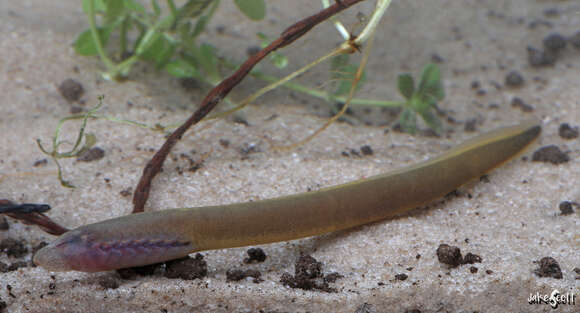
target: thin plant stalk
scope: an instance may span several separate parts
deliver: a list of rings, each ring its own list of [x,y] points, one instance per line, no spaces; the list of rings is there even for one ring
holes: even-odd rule
[[[217,117],[230,114],[243,108],[252,102],[256,99],[264,94],[281,86],[288,82],[294,78],[302,74],[315,66],[334,56],[344,53],[343,48],[337,48],[331,52],[319,58],[285,77],[278,80],[262,88],[251,95],[245,99],[237,106],[229,110],[220,113]]]
[[[96,16],[94,1],[96,0],[89,0],[88,10],[88,14],[89,24],[92,36],[96,46],[97,51],[102,61],[108,69],[112,69],[115,65],[109,58],[104,51],[99,33],[96,24],[95,14]]]
[[[345,40],[349,40],[350,38],[350,34],[348,30],[346,28],[336,17],[332,17],[331,20],[335,26],[335,27],[340,34],[343,38]],[[330,6],[330,4],[329,0],[322,0],[322,4],[324,8],[326,8]]]
[[[288,81],[281,86],[283,87],[309,95],[318,98],[326,100],[331,100],[327,92],[305,86],[301,84]],[[370,99],[356,98],[352,98],[350,104],[352,106],[364,106],[387,107],[400,107],[406,103],[403,101],[390,101]],[[274,82],[279,80],[279,78],[255,71],[250,74],[257,78],[261,79],[265,81]],[[336,101],[341,103],[345,103],[347,99],[347,96],[333,96],[332,99]]]
[[[374,38],[374,31],[373,31],[368,41],[368,44],[358,67],[354,78],[352,82],[350,90],[347,98],[343,105],[341,110],[336,114],[329,119],[325,124],[313,133],[304,139],[290,145],[284,146],[276,146],[272,148],[275,150],[290,150],[302,145],[310,141],[315,137],[328,128],[328,127],[342,116],[343,116],[347,109],[356,91],[356,88],[362,77],[365,68],[368,61],[370,52],[372,47],[372,43]]]

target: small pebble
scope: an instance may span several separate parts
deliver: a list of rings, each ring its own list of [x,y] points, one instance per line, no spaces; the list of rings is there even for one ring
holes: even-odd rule
[[[19,258],[27,254],[28,253],[28,249],[26,248],[22,242],[12,238],[6,238],[0,241],[0,252],[12,257]]]
[[[20,268],[24,268],[29,266],[29,263],[24,261],[18,261],[9,265],[7,270],[10,271],[14,271]],[[32,264],[31,262],[30,264]]]
[[[574,34],[574,35],[569,38],[569,41],[574,48],[579,49],[580,49],[580,31],[579,31]]]
[[[559,210],[560,208],[561,215],[569,215],[573,213],[574,213],[573,207],[573,203],[568,201],[562,201],[559,205]]]
[[[84,93],[84,89],[81,83],[71,78],[65,80],[59,85],[58,90],[63,97],[69,102],[76,102],[81,98]]]
[[[511,102],[511,106],[515,108],[518,108],[523,112],[529,113],[534,111],[534,107],[528,104],[522,99],[518,97],[514,97]]]
[[[465,123],[464,130],[467,132],[473,132],[477,130],[477,119],[475,118],[470,118],[472,119],[468,119]]]
[[[132,189],[129,187],[128,187],[124,189],[119,192],[119,194],[123,197],[128,197],[132,195]]]
[[[251,248],[247,250],[247,253],[249,257],[244,259],[244,263],[248,264],[253,263],[260,263],[265,261],[267,257],[264,251],[260,248]]]
[[[8,230],[10,226],[9,225],[7,221],[4,216],[0,216],[0,231],[4,231]]]
[[[552,7],[552,8],[545,9],[543,12],[544,16],[548,17],[552,17],[555,18],[560,16],[560,11],[556,8]]]
[[[556,57],[554,53],[551,53],[540,50],[530,46],[527,48],[528,56],[528,60],[529,64],[533,67],[541,67],[554,65],[556,61]]]
[[[482,258],[479,255],[473,254],[469,252],[469,253],[466,254],[463,260],[463,264],[469,264],[480,263],[482,262]]]
[[[102,277],[98,280],[98,284],[102,287],[106,289],[117,289],[120,285],[118,279],[110,275],[107,275]]]
[[[354,313],[375,313],[377,312],[373,306],[373,305],[366,303],[364,303],[358,307],[355,311]]]
[[[181,259],[174,260],[166,262],[166,270],[164,274],[165,277],[174,279],[177,278],[185,280],[191,280],[204,278],[208,272],[207,268],[207,264],[203,256],[199,253],[197,253],[194,258],[188,256]]]
[[[524,79],[522,75],[517,71],[511,71],[506,75],[505,80],[506,87],[507,86],[513,88],[521,87],[524,83]]]
[[[438,54],[437,53],[433,53],[432,55],[431,53],[431,61],[434,63],[440,64],[445,62],[445,59]]]
[[[576,276],[575,278],[576,280],[580,280],[580,268],[576,267],[572,270],[575,274],[576,272]]]
[[[578,127],[572,127],[567,123],[562,123],[559,127],[559,135],[561,138],[568,139],[573,139],[578,137],[579,135],[579,131]]]
[[[223,148],[228,148],[230,144],[230,141],[226,139],[221,139],[220,138],[219,143]]]
[[[33,164],[34,167],[37,167],[46,165],[48,162],[48,161],[45,157],[44,159],[36,160]]]
[[[246,49],[246,54],[249,58],[250,57],[256,54],[261,51],[261,48],[258,46],[251,46]]]
[[[540,277],[549,277],[557,279],[562,279],[563,277],[561,269],[558,263],[554,258],[550,257],[544,257],[538,262],[540,267],[533,272]]]
[[[189,78],[188,76],[187,78],[183,78],[179,79],[179,83],[182,88],[189,91],[193,90],[197,90],[201,88],[202,88],[200,81],[194,78]]]
[[[553,33],[544,38],[543,43],[544,47],[547,51],[551,51],[555,53],[557,53],[561,51],[566,48],[567,43],[567,39],[563,36],[559,34],[555,33]]]
[[[459,248],[455,246],[450,246],[446,244],[440,244],[436,251],[439,262],[446,264],[453,268],[458,266],[462,263],[463,259]]]
[[[366,156],[371,155],[374,153],[370,145],[362,145],[360,149],[361,153]]]
[[[396,280],[403,281],[407,279],[408,277],[408,275],[403,273],[399,274],[396,274],[395,277]]]
[[[226,273],[226,281],[230,282],[231,281],[239,281],[246,278],[246,277],[250,277],[254,278],[254,282],[257,283],[261,282],[261,274],[259,271],[251,269],[246,270],[234,269],[228,269]]]
[[[86,151],[77,157],[77,161],[84,162],[88,162],[95,161],[101,159],[105,156],[105,151],[102,149],[98,147],[94,147]]]
[[[560,150],[560,148],[554,145],[549,145],[540,148],[534,152],[532,157],[532,161],[537,162],[546,162],[551,163],[556,165],[568,162],[570,157],[565,153]]]

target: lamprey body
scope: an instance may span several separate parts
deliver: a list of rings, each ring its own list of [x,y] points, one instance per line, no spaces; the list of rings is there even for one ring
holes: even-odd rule
[[[391,217],[447,194],[467,182],[484,174],[515,156],[539,136],[542,127],[532,122],[496,130],[472,139],[449,150],[439,157],[384,174],[316,191],[259,201],[227,205],[167,210],[134,214],[80,227],[64,234],[54,242],[38,251],[34,258],[34,263],[52,271],[78,271],[93,272],[145,265],[181,257],[196,251],[236,247],[284,241],[307,237],[348,228]]]

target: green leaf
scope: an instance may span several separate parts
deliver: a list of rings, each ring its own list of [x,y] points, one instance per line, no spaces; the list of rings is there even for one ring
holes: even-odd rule
[[[140,3],[134,0],[124,0],[123,2],[126,9],[132,11],[136,12],[143,15],[146,13],[145,7]]]
[[[176,45],[174,42],[167,40],[166,36],[159,34],[156,36],[150,37],[152,41],[139,55],[142,59],[152,61],[155,63],[158,68],[162,68],[169,60],[173,55],[176,49]]]
[[[203,81],[214,85],[218,83],[222,80],[219,70],[215,47],[208,44],[203,44],[199,47],[193,42],[187,46],[187,50],[181,56],[185,61],[190,63],[198,69],[201,73],[200,78]]]
[[[104,0],[82,0],[82,8],[84,13],[88,14],[89,12],[89,1],[93,1],[94,3],[94,8],[96,12],[103,12],[106,10],[106,6],[104,2]]]
[[[266,5],[264,0],[234,0],[235,3],[240,11],[244,14],[249,18],[253,20],[260,20],[264,19],[266,12]]]
[[[209,82],[217,82],[221,80],[218,67],[218,60],[216,56],[216,49],[214,46],[207,44],[203,44],[200,46],[201,64],[209,78]]]
[[[189,18],[191,19],[196,18],[201,15],[208,6],[213,0],[190,0],[182,6],[179,10],[178,17],[179,19],[184,18]]]
[[[351,85],[350,80],[352,80],[352,68],[349,68],[349,56],[345,54],[341,54],[331,59],[331,78],[335,83],[336,87],[333,93],[334,96],[341,96],[349,93]]]
[[[98,54],[97,46],[94,40],[90,29],[89,29],[82,32],[77,38],[73,44],[74,49],[78,54],[86,56],[92,56]],[[109,28],[96,28],[99,35],[102,45],[105,46],[108,41],[110,33],[111,32]]]
[[[176,59],[178,60],[173,60],[166,64],[164,68],[167,72],[176,77],[181,78],[189,78],[193,77],[196,78],[200,77],[200,74],[196,67],[190,63],[182,59]]]
[[[415,94],[407,103],[407,108],[413,111],[417,114],[420,115],[427,125],[438,134],[440,134],[442,129],[442,124],[438,117],[433,113],[437,100],[433,96],[427,95],[423,95],[423,96]]]
[[[270,55],[270,60],[277,68],[281,69],[285,68],[288,64],[288,60],[287,57],[281,54],[276,52],[272,52]]]
[[[192,24],[189,20],[185,22],[179,23],[176,27],[176,32],[181,40],[185,43],[189,38],[192,28]]]
[[[97,141],[96,136],[92,133],[86,133],[85,136],[85,143],[84,147],[89,149],[93,147],[96,143]]]
[[[401,114],[399,120],[399,122],[403,131],[410,134],[415,134],[417,126],[416,125],[416,114],[411,108],[407,107],[406,107]]]
[[[260,44],[261,48],[265,48],[270,42],[270,41],[269,37],[265,34],[261,32],[256,33],[256,35],[260,40]]]
[[[159,17],[161,14],[161,9],[157,1],[158,0],[151,0],[151,5],[153,9],[155,18],[156,17]]]
[[[210,67],[213,67],[217,65],[216,51],[217,49],[213,46],[209,44],[205,43],[203,43],[200,47],[200,52],[204,62]]]
[[[154,44],[162,34],[160,32],[153,30],[149,29],[139,40],[138,44],[135,50],[135,54],[139,55],[139,56],[143,54],[148,50],[150,49],[150,46]]]
[[[197,21],[195,26],[194,29],[190,35],[191,38],[195,38],[196,37],[204,31],[208,22],[209,22],[209,18],[206,16],[201,16]]]
[[[405,98],[409,100],[412,97],[415,90],[413,77],[409,74],[400,74],[398,77],[398,87],[399,91]]]
[[[89,150],[91,148],[96,144],[97,140],[95,135],[91,133],[85,133],[85,138],[84,145],[77,151],[73,153],[73,156],[78,156]]]
[[[424,67],[421,77],[418,89],[418,93],[423,96],[426,95],[431,96],[438,100],[442,100],[445,96],[443,87],[440,78],[440,71],[437,65],[433,64],[429,64]]]
[[[341,68],[349,64],[349,55],[345,54],[341,54],[337,56],[336,56],[331,59],[331,71],[337,71]]]
[[[429,96],[423,96],[415,94],[408,102],[408,103],[413,110],[418,113],[424,112],[430,110],[433,98]]]
[[[426,110],[428,111],[419,112],[420,115],[427,125],[438,134],[440,134],[442,130],[442,126],[441,122],[433,112],[432,110]]]
[[[124,4],[122,1],[116,0],[105,0],[106,7],[105,14],[105,25],[110,25],[114,24],[124,17],[125,9]]]
[[[288,64],[288,60],[286,56],[276,51],[274,51],[270,53],[269,58],[270,62],[276,66],[276,67],[281,69],[286,67]],[[259,31],[256,35],[260,38],[261,42],[260,43],[261,48],[265,48],[266,47],[270,44],[271,40],[263,33]]]
[[[352,83],[356,75],[357,69],[358,71],[358,66],[349,63],[349,56],[345,54],[341,54],[331,59],[331,77],[333,81],[337,81],[337,86],[333,94],[335,96],[341,96],[349,94],[352,86]],[[359,90],[366,81],[366,73],[364,70],[359,82],[356,87],[356,90]]]

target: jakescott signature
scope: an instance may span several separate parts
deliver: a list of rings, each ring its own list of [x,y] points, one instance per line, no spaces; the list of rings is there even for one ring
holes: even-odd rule
[[[542,295],[538,292],[535,294],[530,294],[528,301],[529,304],[544,304],[542,303],[549,304],[554,310],[560,305],[576,305],[576,295],[573,293],[568,292],[568,293],[562,295],[556,288],[550,295]]]

